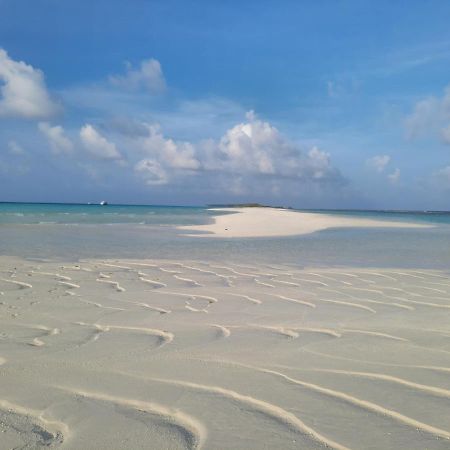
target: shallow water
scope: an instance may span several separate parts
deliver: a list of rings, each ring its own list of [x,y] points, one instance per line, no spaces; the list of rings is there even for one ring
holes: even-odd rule
[[[433,224],[433,228],[419,229],[397,229],[393,228],[375,229],[332,229],[301,236],[273,238],[233,239],[210,239],[184,236],[176,226],[209,223],[218,212],[196,207],[136,206],[61,205],[35,204],[2,204],[0,206],[0,254],[33,258],[74,260],[82,258],[113,257],[225,260],[290,264],[301,266],[315,265],[328,266],[420,267],[446,269],[450,268],[450,213],[440,213],[352,211],[332,211],[326,213],[332,214],[373,218],[379,220],[390,220]]]
[[[225,239],[185,236],[176,225],[202,224],[213,219],[214,212],[201,208],[63,205],[8,205],[0,205],[0,413],[2,438],[0,447],[88,449],[135,448],[207,449],[330,448],[337,450],[380,448],[447,449],[450,441],[450,340],[450,222],[447,214],[366,212],[329,212],[388,220],[433,223],[431,228],[355,228],[331,229],[306,235],[280,238]]]

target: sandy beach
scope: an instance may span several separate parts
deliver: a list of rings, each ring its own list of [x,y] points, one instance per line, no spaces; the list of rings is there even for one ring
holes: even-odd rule
[[[450,1],[172,1],[0,0],[0,450],[450,450]]]
[[[450,445],[450,301],[450,274],[436,270],[337,268],[305,268],[276,264],[246,264],[175,260],[90,259],[74,263],[28,261],[18,258],[0,257],[0,448],[125,449],[348,449],[448,449]]]
[[[212,224],[179,227],[179,229],[189,232],[193,231],[199,234],[188,234],[191,236],[229,238],[250,237],[260,237],[289,236],[307,234],[332,228],[412,228],[431,227],[423,224],[382,220],[366,219],[358,217],[347,217],[318,213],[307,213],[283,209],[259,207],[244,207],[242,208],[220,208],[210,210],[228,212],[232,214],[216,215]]]

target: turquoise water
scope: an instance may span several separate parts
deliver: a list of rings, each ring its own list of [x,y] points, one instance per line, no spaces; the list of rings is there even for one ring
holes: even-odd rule
[[[109,205],[105,206],[80,204],[48,204],[26,203],[0,203],[0,224],[118,224],[179,225],[205,223],[208,217],[212,216],[211,212],[204,208],[198,207],[121,205]]]
[[[439,224],[450,224],[450,211],[395,211],[381,210],[377,211],[369,210],[307,210],[313,212],[327,214],[334,214],[342,216],[350,217],[371,218],[379,220],[388,220],[426,223]]]
[[[181,225],[206,223],[212,217],[219,213],[211,211],[204,207],[135,205],[109,205],[105,206],[81,204],[16,203],[0,203],[0,225],[5,224],[131,224],[154,225]],[[450,224],[450,212],[382,211],[338,210],[307,210],[312,212],[345,216],[372,218],[380,220],[386,220],[424,222],[436,224]]]
[[[408,267],[450,269],[450,213],[365,211],[316,211],[321,213],[433,224],[432,228],[410,229],[386,228],[362,229],[331,229],[307,235],[290,237],[246,239],[207,239],[184,236],[175,226],[209,223],[218,212],[201,207],[107,205],[30,204],[0,203],[0,254],[30,258],[72,260],[87,258],[151,258],[220,260],[246,263],[291,264],[302,266],[327,266]]]

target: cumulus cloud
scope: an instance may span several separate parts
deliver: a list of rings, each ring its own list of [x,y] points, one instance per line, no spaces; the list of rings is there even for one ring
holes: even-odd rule
[[[405,121],[406,135],[408,139],[413,139],[421,136],[427,133],[434,125],[438,119],[440,106],[437,98],[430,97],[417,102],[412,113],[407,117]]]
[[[229,169],[234,172],[256,172],[268,174],[273,174],[275,171],[271,156],[273,148],[281,148],[284,144],[277,130],[267,123],[261,122],[255,119],[254,114],[251,112],[246,115],[250,122],[239,124],[228,130],[221,139],[218,148],[218,157],[215,162],[224,167]]]
[[[146,158],[138,162],[135,166],[135,171],[140,174],[148,185],[160,185],[167,184],[169,180],[166,172],[157,161],[150,159]]]
[[[337,170],[332,166],[329,154],[315,147],[305,152],[298,146],[291,143],[272,125],[257,118],[251,110],[246,116],[247,122],[241,123],[229,129],[221,139],[215,149],[209,149],[209,159],[206,165],[212,168],[239,174],[254,174],[285,178],[291,178],[307,182],[342,182],[343,178]]]
[[[46,122],[41,122],[38,124],[38,128],[40,131],[47,139],[53,152],[56,154],[71,153],[73,149],[73,144],[69,138],[65,134],[65,132],[62,126],[52,126]]]
[[[366,160],[366,164],[373,169],[380,173],[384,171],[386,167],[389,163],[391,159],[392,158],[388,155],[377,155],[373,157]]]
[[[122,156],[116,147],[115,143],[110,142],[103,136],[90,124],[85,124],[80,130],[80,138],[83,145],[88,152],[93,156],[98,159],[105,160],[121,160]]]
[[[441,97],[436,97],[432,96],[417,102],[412,113],[405,119],[406,138],[412,139],[427,135],[440,136],[442,140],[445,144],[450,144],[450,87],[447,87]]]
[[[388,175],[388,178],[391,183],[394,184],[398,183],[398,182],[400,178],[401,172],[399,168],[396,168],[392,173]]]
[[[59,110],[58,106],[52,99],[46,87],[43,73],[22,61],[16,61],[9,57],[6,51],[0,48],[0,116],[17,117],[32,119],[45,119],[55,114]]]
[[[281,194],[286,184],[315,184],[319,186],[343,184],[345,180],[336,168],[332,165],[329,154],[316,147],[305,150],[291,143],[273,126],[269,123],[258,119],[252,111],[246,115],[247,120],[229,128],[219,140],[210,139],[194,143],[183,141],[177,141],[165,137],[158,126],[147,124],[147,135],[143,138],[140,133],[132,140],[133,146],[143,153],[144,158],[136,164],[135,171],[150,184],[165,184],[179,177],[201,175],[203,180],[210,179],[219,182],[230,193],[237,195],[252,191],[249,187],[253,186],[253,189],[266,191],[272,194]]]
[[[144,60],[140,63],[139,67],[135,68],[128,62],[126,66],[126,73],[123,75],[110,76],[110,81],[113,85],[130,90],[136,90],[143,89],[153,93],[159,93],[165,90],[166,84],[160,63],[155,59],[147,59],[149,60]]]
[[[140,132],[133,141],[133,145],[136,146],[145,157],[135,165],[135,171],[145,180],[146,184],[153,185],[158,185],[167,184],[171,180],[177,176],[189,174],[192,175],[201,168],[201,164],[196,155],[197,150],[192,143],[183,141],[175,141],[172,139],[164,137],[158,125],[143,124],[146,130],[146,135],[142,136]]]
[[[138,133],[130,142],[134,150],[139,152],[144,156],[134,167],[135,172],[149,185],[159,185],[171,183],[176,180],[183,180],[188,185],[187,177],[195,177],[196,186],[209,186],[219,192],[237,196],[263,194],[277,196],[286,194],[293,195],[300,186],[318,192],[323,188],[336,187],[345,184],[345,180],[337,169],[331,163],[330,155],[316,147],[306,150],[295,144],[290,143],[273,125],[257,118],[252,111],[246,114],[247,120],[231,127],[218,140],[210,139],[197,142],[177,141],[164,136],[159,126],[147,124],[147,135],[143,137],[140,128]]]
[[[188,142],[176,142],[172,139],[166,138],[162,134],[159,126],[155,125],[148,125],[148,135],[141,140],[141,147],[146,154],[158,158],[165,166],[176,169],[195,170],[200,169],[200,163],[195,155],[196,151],[194,145]]]

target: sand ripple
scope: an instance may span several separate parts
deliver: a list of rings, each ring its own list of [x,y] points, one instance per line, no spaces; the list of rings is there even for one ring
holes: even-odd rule
[[[165,448],[161,441],[179,448],[222,450],[229,447],[237,450],[266,448],[349,449],[365,448],[439,450],[450,448],[450,275],[444,271],[396,268],[302,268],[295,265],[196,261],[110,259],[68,264],[1,259],[0,264],[0,373],[0,429],[10,448],[63,447],[68,450],[101,448],[105,435],[120,448]],[[123,432],[137,441],[120,441]]]

